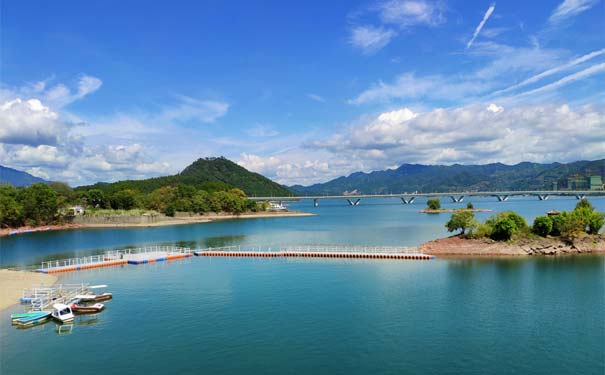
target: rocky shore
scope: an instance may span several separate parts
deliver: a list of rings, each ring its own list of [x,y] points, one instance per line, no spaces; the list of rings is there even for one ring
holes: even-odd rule
[[[489,239],[469,239],[458,236],[443,238],[427,242],[419,246],[419,250],[427,254],[439,256],[539,256],[575,254],[588,253],[600,253],[605,254],[605,236],[601,235],[591,236],[587,235],[571,241],[566,241],[559,238],[521,239],[509,242],[494,241]]]

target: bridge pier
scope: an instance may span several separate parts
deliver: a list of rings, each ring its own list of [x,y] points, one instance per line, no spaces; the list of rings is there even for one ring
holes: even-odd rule
[[[576,197],[576,199],[581,200],[586,198],[586,195],[582,194],[577,194]]]
[[[347,200],[350,206],[358,206],[360,204],[361,198],[358,199],[354,202],[347,198]]]
[[[450,197],[454,203],[459,203],[463,202],[464,196],[460,196],[457,198],[454,196],[450,196]]]
[[[542,195],[538,194],[538,197],[540,201],[547,200],[548,200],[549,196],[548,194]]]
[[[313,205],[314,207],[318,207],[319,204],[318,199],[313,199]]]
[[[408,199],[404,198],[406,197],[401,197],[402,203],[405,204],[412,204],[414,202],[416,197],[412,197]]]
[[[499,202],[508,201],[509,196],[507,195],[502,196],[498,195],[496,195],[497,198]]]

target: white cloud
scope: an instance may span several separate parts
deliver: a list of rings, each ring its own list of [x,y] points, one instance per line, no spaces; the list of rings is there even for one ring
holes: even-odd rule
[[[395,24],[403,28],[415,25],[422,24],[433,26],[443,23],[445,20],[442,7],[439,2],[432,2],[421,0],[390,0],[379,5],[379,16],[382,22],[386,24]]]
[[[599,0],[564,0],[554,11],[549,18],[549,22],[554,23],[558,23],[567,19],[588,10],[599,3]]]
[[[35,146],[45,144],[50,145],[54,145],[59,142],[59,138],[63,137],[68,126],[60,120],[58,114],[45,106],[37,99],[24,100],[17,98],[0,104],[0,143],[13,144],[19,144]]]
[[[140,144],[133,142],[114,144],[110,143],[90,144],[89,139],[82,130],[96,128],[97,133],[104,131],[93,125],[82,125],[77,117],[61,109],[63,105],[82,98],[95,91],[101,86],[101,81],[93,77],[84,76],[79,79],[78,89],[74,93],[63,84],[57,84],[47,90],[46,80],[12,89],[4,88],[0,90],[0,132],[0,164],[22,170],[26,170],[37,176],[53,180],[63,180],[72,184],[92,183],[101,180],[112,180],[128,178],[142,178],[167,172],[168,164],[153,160],[146,149]],[[123,123],[111,130],[113,134],[128,134],[128,130]],[[146,128],[145,133],[153,133],[152,129]],[[77,126],[74,121],[68,121],[67,118],[78,120]],[[22,94],[29,99],[21,99]]]
[[[380,170],[404,163],[442,164],[502,162],[512,164],[524,161],[547,162],[602,158],[605,139],[605,111],[588,106],[574,108],[568,105],[547,105],[503,107],[491,102],[488,106],[478,104],[448,109],[439,108],[421,113],[405,108],[383,113],[375,117],[351,126],[324,139],[320,139],[300,148],[269,156],[242,153],[239,163],[245,167],[263,174],[289,185],[298,183],[307,184],[322,182],[358,171]]]
[[[470,48],[485,24],[492,14],[495,8],[495,3],[491,5],[490,6],[485,13],[482,20],[476,28],[472,37],[468,42],[466,48]]]
[[[310,93],[306,94],[307,97],[317,102],[321,102],[321,103],[325,102],[325,100],[322,96],[315,94]]]
[[[361,50],[365,54],[373,54],[387,45],[397,34],[394,30],[388,29],[383,27],[365,26],[357,26],[352,29],[349,41],[353,46]]]
[[[491,103],[486,109],[491,112],[495,113],[499,113],[503,111],[504,110],[503,107],[499,106],[494,103]]]
[[[59,109],[85,97],[97,91],[102,85],[102,81],[98,78],[87,75],[82,75],[78,81],[76,92],[72,92],[72,90],[63,84],[58,84],[46,90],[46,83],[42,86],[38,82],[39,86],[37,88],[39,97],[52,108]]]

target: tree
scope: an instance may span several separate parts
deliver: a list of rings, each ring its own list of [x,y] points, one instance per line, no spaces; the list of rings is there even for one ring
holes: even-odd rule
[[[565,220],[566,212],[562,213],[551,217],[550,216],[552,224],[552,228],[550,232],[550,235],[555,236],[560,236],[565,225]]]
[[[587,209],[590,211],[594,211],[594,208],[592,204],[586,198],[582,198],[576,205],[575,209]]]
[[[41,183],[37,183],[21,190],[19,196],[23,205],[23,214],[26,219],[31,221],[35,225],[44,225],[54,222],[58,217],[58,211],[60,207],[57,193],[51,188],[45,184]]]
[[[604,226],[605,220],[604,215],[598,212],[594,211],[593,211],[592,215],[588,218],[587,229],[587,233],[595,235],[599,233],[600,229]]]
[[[427,200],[427,205],[429,209],[433,210],[437,210],[441,209],[440,201],[439,198],[433,198]]]
[[[105,194],[99,189],[91,189],[87,191],[85,196],[87,204],[94,208],[105,208],[106,206],[106,201]]]
[[[136,192],[130,189],[126,189],[120,191],[113,194],[110,199],[111,207],[114,209],[120,209],[129,210],[135,207],[135,202]]]
[[[471,209],[470,210],[474,209],[474,206],[472,202],[468,202],[467,205],[467,209]]]
[[[553,223],[552,219],[548,216],[537,216],[534,220],[532,227],[532,231],[536,234],[545,237],[551,233],[553,227]]]
[[[23,225],[23,207],[20,202],[18,202],[16,198],[17,194],[17,190],[13,187],[9,185],[0,185],[0,227],[10,227],[14,228]]]
[[[453,232],[460,229],[461,233],[459,234],[464,234],[467,229],[472,232],[472,230],[477,228],[478,224],[475,218],[473,213],[469,211],[464,211],[458,210],[452,214],[449,220],[445,225],[449,232]]]

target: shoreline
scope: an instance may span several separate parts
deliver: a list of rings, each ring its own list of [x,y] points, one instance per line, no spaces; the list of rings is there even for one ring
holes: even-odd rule
[[[73,223],[67,224],[48,225],[35,227],[5,228],[0,229],[0,237],[39,232],[79,229],[110,228],[133,228],[154,227],[203,223],[225,220],[250,219],[263,218],[300,217],[315,216],[315,214],[298,211],[290,211],[286,212],[267,212],[235,214],[217,214],[173,217],[150,223],[95,223],[77,224]]]
[[[19,300],[22,296],[23,289],[38,286],[50,286],[56,283],[59,278],[55,275],[45,274],[36,272],[4,269],[0,269],[0,284],[2,287],[0,290],[0,311],[3,311],[11,307],[19,304]]]

